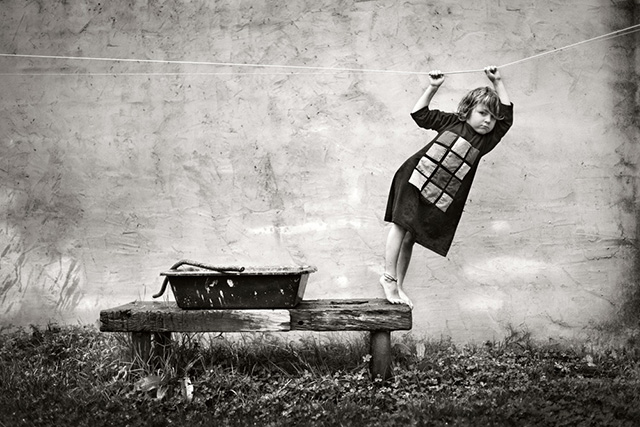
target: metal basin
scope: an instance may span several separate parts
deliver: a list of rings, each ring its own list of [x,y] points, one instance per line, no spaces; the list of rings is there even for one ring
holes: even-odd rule
[[[250,267],[244,268],[240,271],[215,271],[204,269],[173,270],[160,273],[165,277],[172,289],[177,305],[184,309],[251,309],[288,308],[295,307],[303,298],[309,274],[316,271],[315,267],[305,266],[303,267]]]

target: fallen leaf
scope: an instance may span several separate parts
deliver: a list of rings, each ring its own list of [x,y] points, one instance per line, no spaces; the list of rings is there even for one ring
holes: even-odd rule
[[[189,377],[184,377],[181,383],[182,387],[182,393],[184,398],[189,402],[193,399],[193,392],[194,388],[191,381]]]
[[[136,382],[135,387],[137,391],[147,392],[152,390],[158,387],[161,383],[161,378],[157,375],[150,375],[144,378],[143,378]]]

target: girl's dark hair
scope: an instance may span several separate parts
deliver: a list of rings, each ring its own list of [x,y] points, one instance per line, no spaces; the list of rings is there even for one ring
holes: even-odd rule
[[[501,102],[495,90],[489,87],[480,87],[472,90],[463,97],[458,106],[456,113],[460,121],[466,121],[471,111],[479,104],[484,104],[487,108],[492,116],[497,120],[501,120],[505,117],[500,114],[500,108]]]

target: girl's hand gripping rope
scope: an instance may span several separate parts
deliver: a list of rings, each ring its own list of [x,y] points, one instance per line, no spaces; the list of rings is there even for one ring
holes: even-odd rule
[[[445,78],[443,73],[439,70],[433,70],[429,72],[429,81],[431,86],[435,88],[437,88],[441,86],[444,81]]]
[[[497,67],[495,66],[488,66],[484,68],[484,71],[488,78],[492,83],[494,83],[501,80],[501,76],[499,71]]]

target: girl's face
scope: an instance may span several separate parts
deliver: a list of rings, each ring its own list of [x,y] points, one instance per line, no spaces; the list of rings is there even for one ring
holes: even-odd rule
[[[473,109],[469,115],[466,122],[478,133],[483,135],[488,133],[492,131],[495,125],[496,121],[495,117],[490,113],[485,104],[477,104]]]

